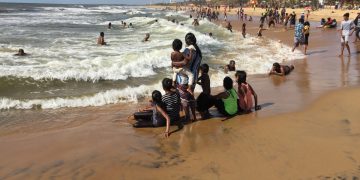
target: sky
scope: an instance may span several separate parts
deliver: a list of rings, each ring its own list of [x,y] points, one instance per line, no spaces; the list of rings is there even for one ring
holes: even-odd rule
[[[20,3],[47,3],[66,4],[133,4],[131,5],[140,4],[161,3],[167,2],[165,3],[167,3],[171,0],[0,0],[0,2]]]

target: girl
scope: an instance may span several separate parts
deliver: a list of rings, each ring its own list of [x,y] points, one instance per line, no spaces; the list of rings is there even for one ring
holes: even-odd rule
[[[132,126],[137,128],[148,127],[158,127],[166,125],[165,137],[168,137],[169,135],[170,118],[166,112],[166,106],[164,102],[162,100],[162,93],[156,90],[152,92],[152,97],[151,106],[145,108],[136,113],[134,113],[134,117],[136,121],[136,123]]]
[[[247,113],[251,112],[251,108],[253,107],[252,95],[254,97],[255,103],[255,109],[256,111],[261,109],[261,106],[258,105],[257,96],[257,95],[251,86],[251,85],[246,82],[246,79],[247,75],[245,71],[237,71],[235,75],[236,80],[238,84],[238,88],[239,104],[239,112],[242,112]]]

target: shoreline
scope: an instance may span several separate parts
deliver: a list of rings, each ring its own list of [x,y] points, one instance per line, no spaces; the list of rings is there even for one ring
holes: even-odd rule
[[[226,121],[221,118],[215,118],[186,125],[166,139],[161,136],[164,128],[135,129],[129,126],[125,117],[130,114],[129,110],[136,110],[145,103],[108,105],[100,107],[74,108],[65,108],[53,110],[19,110],[0,112],[7,120],[0,127],[0,152],[2,161],[0,165],[0,179],[14,178],[21,179],[59,178],[64,179],[75,178],[108,179],[157,179],[161,178],[182,179],[235,179],[241,177],[248,179],[277,179],[338,178],[360,178],[360,142],[360,127],[357,119],[360,115],[358,111],[360,107],[355,101],[360,98],[360,59],[357,54],[360,50],[359,45],[351,44],[353,54],[350,58],[336,58],[340,45],[337,31],[311,28],[309,55],[305,59],[288,62],[295,64],[295,71],[285,77],[261,75],[250,76],[248,82],[253,86],[259,97],[259,103],[264,105],[262,110],[250,114],[237,116]],[[293,30],[284,31],[280,28],[264,31],[264,41],[268,38],[282,41],[286,45],[292,45]],[[257,22],[255,18],[253,23],[248,24],[248,33],[255,34],[257,30]],[[241,22],[235,20],[236,16],[231,16],[233,30],[239,30]],[[177,127],[172,126],[171,130],[176,131]]]

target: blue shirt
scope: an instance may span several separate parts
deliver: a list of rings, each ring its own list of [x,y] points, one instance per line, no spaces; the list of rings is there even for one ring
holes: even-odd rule
[[[300,23],[298,23],[295,27],[295,37],[299,39],[301,38],[303,34],[302,31],[304,27],[304,25]]]

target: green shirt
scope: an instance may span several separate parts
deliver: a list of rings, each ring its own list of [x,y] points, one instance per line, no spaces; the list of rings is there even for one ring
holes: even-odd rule
[[[238,111],[238,96],[236,90],[232,88],[233,89],[228,90],[227,92],[229,93],[229,97],[225,99],[222,99],[222,100],[224,103],[225,110],[229,115],[233,115],[237,113]]]

